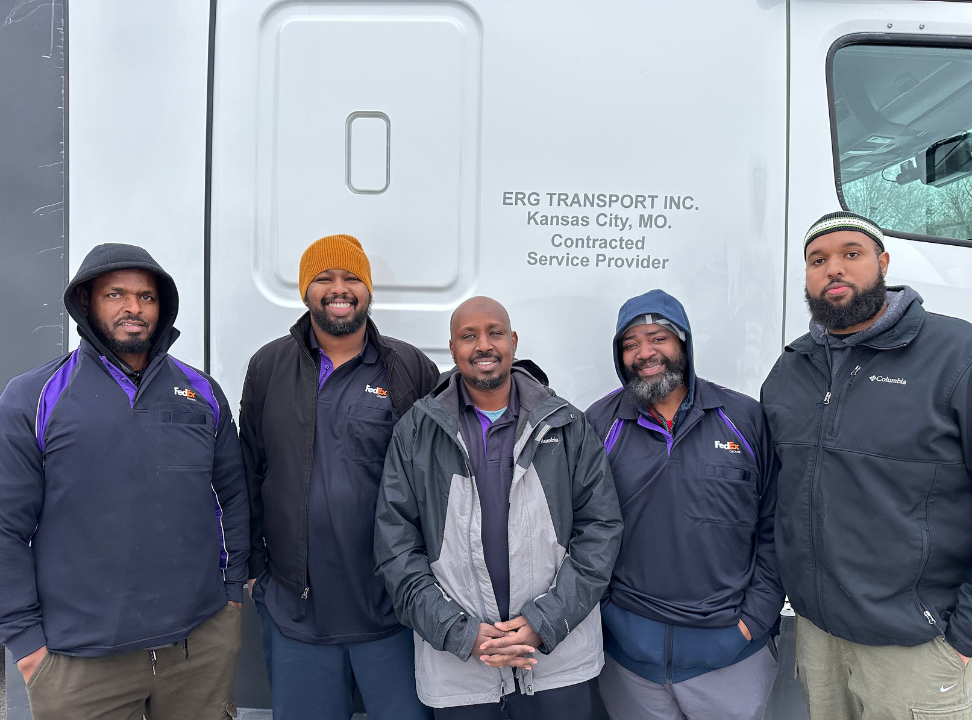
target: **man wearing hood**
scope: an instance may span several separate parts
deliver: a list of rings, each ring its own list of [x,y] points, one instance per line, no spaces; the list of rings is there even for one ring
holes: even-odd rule
[[[599,603],[616,557],[621,533],[620,511],[605,453],[583,415],[526,371],[512,364],[518,340],[505,309],[491,298],[475,297],[458,306],[452,318],[450,348],[457,368],[433,393],[415,403],[395,429],[385,463],[378,503],[375,531],[375,559],[401,621],[415,631],[417,691],[422,702],[434,708],[436,720],[588,720],[592,712],[588,681],[597,675],[603,663]]]
[[[772,446],[761,408],[755,400],[702,379],[695,375],[691,326],[680,302],[659,289],[626,301],[619,313],[614,344],[615,368],[624,386],[592,405],[586,415],[605,445],[617,488],[624,522],[621,550],[602,609],[607,659],[598,683],[609,715],[615,720],[637,717],[665,719],[704,718],[762,719],[776,673],[776,660],[768,645],[784,601],[774,551],[775,470]]]
[[[861,718],[972,718],[972,676],[967,668],[972,649],[972,324],[923,310],[921,297],[908,286],[886,287],[884,280],[890,261],[879,226],[850,212],[836,212],[818,219],[805,236],[806,296],[811,315],[810,332],[787,346],[763,385],[762,397],[780,464],[776,544],[784,585],[796,614],[796,664],[814,720],[855,720]]]
[[[173,326],[178,310],[178,292],[172,279],[142,247],[106,243],[91,250],[65,291],[64,302],[82,337],[78,350],[11,380],[0,398],[0,572],[5,588],[0,597],[0,635],[24,676],[34,720],[220,719],[235,716],[233,688],[249,542],[246,484],[236,427],[222,390],[210,377],[167,354],[179,334]]]

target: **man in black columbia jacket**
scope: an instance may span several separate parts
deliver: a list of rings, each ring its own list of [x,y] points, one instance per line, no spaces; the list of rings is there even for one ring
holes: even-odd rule
[[[213,379],[168,354],[180,333],[173,327],[180,303],[174,281],[142,247],[106,243],[91,250],[64,293],[64,302],[81,335],[80,348],[11,380],[0,399],[0,635],[24,674],[34,720],[117,720],[146,717],[152,720],[223,720],[236,714],[232,698],[249,541],[245,477],[236,426],[223,393]]]
[[[884,278],[889,262],[881,230],[870,220],[840,211],[823,217],[810,228],[805,240],[807,299],[812,317],[810,332],[788,345],[763,385],[762,397],[781,467],[778,483],[776,545],[784,587],[797,614],[797,665],[813,719],[967,717],[972,703],[972,683],[966,668],[972,645],[972,326],[961,320],[924,311],[921,298],[910,287],[885,287]]]
[[[423,720],[430,712],[416,699],[412,634],[401,626],[372,562],[375,507],[385,454],[396,422],[415,401],[433,389],[439,373],[434,363],[412,345],[380,335],[368,316],[372,297],[370,263],[357,240],[344,234],[316,240],[303,254],[300,265],[300,292],[309,311],[294,325],[289,334],[262,347],[250,361],[242,397],[241,430],[250,494],[252,533],[250,573],[264,626],[264,648],[272,681],[274,717],[278,720],[347,720],[352,713],[352,672],[371,719]]]

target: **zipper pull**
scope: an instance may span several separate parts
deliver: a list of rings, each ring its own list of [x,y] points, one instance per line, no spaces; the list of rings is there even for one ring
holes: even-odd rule
[[[851,375],[851,377],[855,376],[861,368],[859,365],[855,367],[855,368],[850,375]]]
[[[824,397],[823,403],[825,404],[829,404],[831,396],[832,393],[828,391]]]
[[[305,587],[305,588],[301,596],[301,600],[307,600],[309,595],[309,587]]]
[[[935,620],[929,611],[925,610],[924,613],[923,613],[927,620],[930,625],[937,625],[936,621]]]

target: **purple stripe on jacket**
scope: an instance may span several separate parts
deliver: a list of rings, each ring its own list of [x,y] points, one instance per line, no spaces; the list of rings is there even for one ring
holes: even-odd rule
[[[218,403],[213,393],[211,383],[197,371],[169,354],[169,359],[185,374],[190,383],[203,397],[211,408],[214,414],[214,427],[218,430],[220,416]],[[220,567],[222,571],[226,570],[228,558],[222,521],[223,512],[214,488],[212,492],[220,540]]]
[[[756,456],[752,448],[744,436],[736,427],[721,408],[716,408],[716,412],[722,420],[736,435],[749,452],[752,457],[756,460]]]
[[[79,350],[76,349],[67,359],[65,363],[58,368],[45,384],[40,394],[35,421],[35,434],[40,451],[45,452],[46,444],[44,438],[51,414],[58,400],[68,385],[72,371],[77,366],[79,359]]]
[[[604,443],[606,453],[610,454],[620,435],[624,425],[624,419],[618,418],[613,423]]]
[[[220,415],[218,402],[216,400],[209,381],[194,369],[170,355],[168,356],[187,377],[191,385],[200,393],[210,406],[214,414],[215,429],[218,429]]]

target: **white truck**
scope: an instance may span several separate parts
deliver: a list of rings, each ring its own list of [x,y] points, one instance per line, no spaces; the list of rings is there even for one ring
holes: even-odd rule
[[[52,57],[58,37],[66,40],[62,205],[38,201],[27,212],[61,212],[63,237],[13,237],[0,214],[2,241],[63,253],[61,277],[72,274],[89,248],[106,241],[141,243],[174,275],[182,296],[177,357],[212,372],[235,405],[250,354],[289,327],[304,310],[296,287],[301,250],[319,236],[346,232],[359,238],[371,260],[375,289],[374,317],[382,332],[411,342],[448,368],[448,317],[470,295],[487,294],[506,304],[520,338],[519,354],[538,362],[559,392],[583,408],[617,386],[610,346],[617,310],[625,299],[659,286],[683,301],[693,326],[700,375],[754,396],[785,343],[805,332],[802,237],[815,218],[843,207],[875,219],[888,233],[889,284],[909,283],[924,297],[926,309],[972,319],[972,3],[919,0],[679,0],[443,0],[439,1],[213,0],[86,0],[39,2],[4,2],[13,11],[0,28],[0,50],[17,25],[50,16]],[[5,350],[20,338],[6,335],[0,381],[78,343],[63,318],[49,347],[30,359]],[[804,717],[806,712],[786,669],[766,717]],[[240,672],[260,673],[259,645],[251,637]],[[257,680],[240,687],[258,705]],[[19,181],[6,172],[0,178],[4,194]]]

